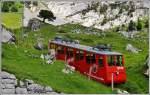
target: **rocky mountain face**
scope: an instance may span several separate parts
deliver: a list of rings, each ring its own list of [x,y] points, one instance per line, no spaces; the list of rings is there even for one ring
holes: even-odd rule
[[[51,24],[59,25],[58,21],[56,24],[56,21],[61,20],[61,23],[65,24],[66,23],[78,23],[84,26],[89,27],[91,26],[95,28],[100,29],[102,30],[107,29],[124,24],[126,24],[130,22],[131,20],[136,21],[137,21],[137,19],[145,15],[146,13],[145,9],[143,9],[140,8],[144,6],[141,6],[142,2],[131,2],[127,1],[123,2],[109,2],[105,1],[97,2],[86,2],[88,3],[82,2],[67,2],[61,1],[63,2],[50,1],[52,2],[47,2],[48,9],[51,10],[58,19]],[[63,20],[65,21],[64,23]]]
[[[135,2],[125,1],[118,2],[110,1],[98,1],[100,2],[93,1],[85,2],[79,1],[81,2],[63,1],[53,1],[47,2],[43,1],[45,2],[39,2],[39,6],[36,7],[34,6],[31,7],[32,13],[28,10],[30,9],[25,9],[25,14],[32,14],[29,16],[23,16],[27,18],[25,18],[25,22],[31,18],[36,18],[40,19],[41,18],[37,17],[38,13],[41,9],[44,9],[52,11],[56,17],[56,20],[52,21],[45,20],[47,21],[45,22],[51,24],[56,25],[60,25],[68,23],[73,23],[82,25],[88,27],[92,27],[103,30],[115,27],[120,25],[127,24],[132,20],[135,21],[137,21],[139,17],[140,18],[146,15],[148,15],[147,6],[141,1],[133,1]]]

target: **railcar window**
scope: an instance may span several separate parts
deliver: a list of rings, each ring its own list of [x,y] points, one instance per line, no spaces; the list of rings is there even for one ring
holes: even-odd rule
[[[122,66],[123,65],[122,62],[122,56],[115,56],[117,57],[116,60],[116,65],[118,66]]]
[[[77,61],[85,59],[84,58],[84,56],[83,51],[76,51],[76,56],[75,54],[76,58]]]
[[[120,55],[112,55],[107,57],[108,59],[108,65],[111,66],[123,66],[122,63],[122,56]]]
[[[68,48],[67,51],[67,57],[73,57],[73,49],[72,48]]]
[[[90,54],[90,53],[86,55],[86,63],[91,64],[96,63],[96,61],[95,54]]]
[[[100,57],[98,61],[99,61],[99,67],[103,67],[103,57]]]
[[[53,49],[55,49],[55,45],[54,44],[50,44],[50,48]]]
[[[64,54],[64,47],[60,46],[57,47],[57,52],[60,54]]]
[[[115,66],[115,63],[114,56],[108,56],[108,65],[111,66]]]
[[[91,63],[96,63],[96,56],[97,55],[93,54],[91,56]]]

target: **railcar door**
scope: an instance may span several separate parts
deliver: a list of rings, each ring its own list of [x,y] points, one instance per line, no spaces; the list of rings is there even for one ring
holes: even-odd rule
[[[74,65],[76,69],[80,71],[81,67],[81,66],[84,62],[84,51],[80,50],[76,50],[75,55],[75,62],[74,60],[75,64]]]
[[[97,75],[99,79],[98,81],[104,82],[105,77],[106,73],[106,67],[105,60],[105,56],[103,55],[98,55],[97,58],[98,69],[97,70]]]
[[[69,65],[73,66],[74,60],[74,56],[73,52],[74,54],[74,49],[72,48],[67,47],[66,50],[66,60]]]
[[[65,55],[64,48],[66,47],[59,45],[57,45],[56,50],[56,58],[60,60],[65,60]]]
[[[91,54],[89,62],[87,60],[87,63],[91,63],[90,67],[87,69],[89,69],[87,75],[91,78],[98,81],[103,82],[104,80],[105,71],[104,64],[104,59],[102,55],[92,54]]]
[[[95,65],[97,68],[96,63],[96,54],[89,52],[86,53],[85,61],[85,65],[84,63],[85,69],[84,70],[87,74],[91,73],[92,75],[96,73],[96,70]]]

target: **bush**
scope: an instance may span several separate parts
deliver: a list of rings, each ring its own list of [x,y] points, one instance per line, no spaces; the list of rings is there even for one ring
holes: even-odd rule
[[[52,12],[48,10],[40,10],[39,15],[40,18],[43,18],[43,22],[45,22],[45,19],[49,19],[47,20],[52,21],[56,19],[56,18]]]
[[[144,26],[141,20],[139,19],[138,18],[137,26],[137,30],[141,30],[143,27]]]
[[[11,12],[18,12],[18,8],[16,6],[12,6],[11,8]]]
[[[100,13],[105,13],[107,11],[108,7],[108,6],[104,4],[105,5],[101,6],[100,11]]]
[[[132,31],[136,29],[136,27],[135,23],[131,20],[129,24],[128,29],[130,31]]]
[[[147,19],[145,23],[145,28],[148,28],[149,26],[149,20]]]
[[[37,1],[33,1],[33,5],[36,6],[38,6],[38,2]]]
[[[2,10],[2,12],[9,12],[9,5],[7,3],[3,3]]]
[[[101,25],[102,25],[106,24],[108,20],[107,20],[106,16],[101,23]]]

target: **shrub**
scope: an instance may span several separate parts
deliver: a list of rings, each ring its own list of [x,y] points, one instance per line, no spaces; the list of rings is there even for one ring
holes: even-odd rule
[[[100,13],[105,13],[107,11],[108,7],[108,6],[104,4],[104,5],[100,7]]]
[[[33,5],[36,6],[38,6],[38,2],[37,1],[33,1]]]
[[[2,12],[9,12],[9,5],[7,3],[3,3],[2,8]]]
[[[11,12],[18,12],[18,8],[16,6],[12,6],[11,8]]]
[[[39,17],[43,18],[43,22],[45,22],[45,19],[49,19],[47,20],[52,21],[55,19],[56,19],[56,18],[51,11],[45,10],[41,10],[39,13]]]
[[[108,20],[107,20],[106,16],[101,23],[101,25],[102,25],[106,24]]]
[[[135,23],[131,20],[129,24],[128,29],[130,31],[132,31],[136,29],[136,27]]]
[[[137,30],[141,30],[143,27],[144,26],[141,20],[139,18],[138,20],[136,28],[137,26]]]

